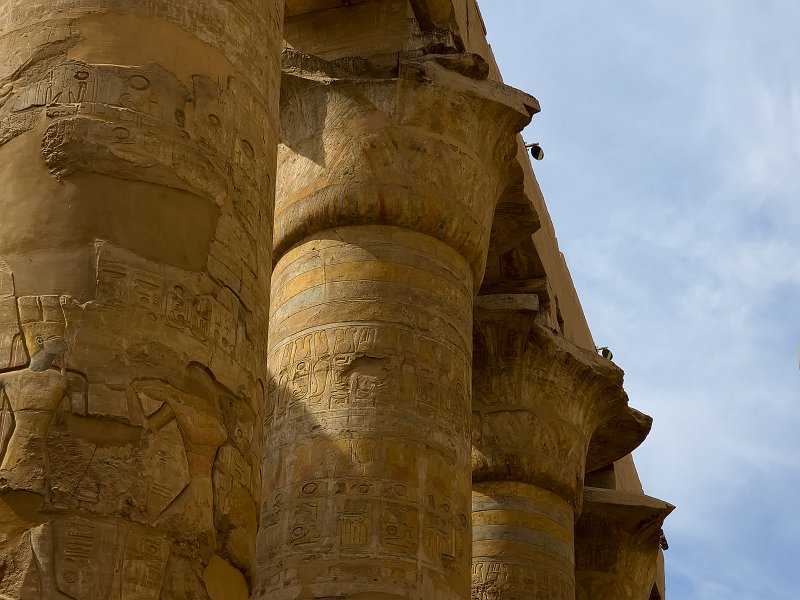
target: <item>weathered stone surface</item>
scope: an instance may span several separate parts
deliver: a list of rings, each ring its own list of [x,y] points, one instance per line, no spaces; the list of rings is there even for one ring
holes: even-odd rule
[[[482,276],[494,208],[506,184],[507,167],[515,151],[515,134],[528,122],[537,104],[532,97],[474,75],[465,65],[480,66],[480,58],[415,54],[400,59],[392,79],[290,52],[285,57],[275,244],[276,258],[270,324],[270,381],[265,446],[264,481],[257,597],[279,600],[332,597],[463,599],[469,595],[470,513],[469,439],[471,318],[475,281]]]
[[[220,580],[252,585],[260,487],[261,413],[266,385],[265,374],[283,2],[201,0],[192,3],[61,0],[46,3],[0,0],[0,263],[0,597],[11,600],[68,598],[94,600],[219,598]]]
[[[585,488],[583,510],[576,526],[576,559],[577,599],[582,600],[649,600],[656,576],[661,526],[674,507],[669,504],[651,497],[623,491],[594,488]]]
[[[582,489],[585,471],[596,485],[638,479],[628,454],[649,431],[650,418],[628,407],[620,369],[597,355],[519,132],[539,109],[536,99],[502,84],[475,0],[144,0],[0,0],[0,599],[5,600],[523,600],[593,598],[640,598],[654,578],[653,532],[670,508],[640,494]]]

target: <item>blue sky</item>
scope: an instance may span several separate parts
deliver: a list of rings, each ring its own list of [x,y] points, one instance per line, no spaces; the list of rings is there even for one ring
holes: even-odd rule
[[[507,83],[536,95],[543,109],[525,135],[527,141],[540,141],[547,157],[535,167],[596,342],[613,348],[615,360],[624,370],[632,405],[655,417],[653,432],[635,457],[647,492],[679,506],[668,521],[668,596],[674,600],[795,600],[800,597],[796,580],[800,558],[800,433],[800,108],[800,3],[796,0],[575,0],[483,0],[482,9],[491,42]]]

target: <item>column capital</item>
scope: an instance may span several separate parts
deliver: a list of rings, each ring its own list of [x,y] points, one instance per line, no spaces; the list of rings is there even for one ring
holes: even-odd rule
[[[488,66],[479,56],[470,54],[426,54],[419,52],[403,53],[391,73],[372,65],[366,60],[351,59],[331,62],[287,49],[283,63],[281,142],[277,188],[275,249],[277,257],[311,234],[331,228],[359,225],[392,225],[431,235],[454,248],[472,264],[477,277],[483,273],[495,208],[508,183],[517,147],[516,136],[540,108],[535,98],[488,78]]]
[[[500,295],[491,297],[481,296],[476,303],[474,335],[473,460],[473,481],[515,481],[533,484],[557,493],[578,507],[583,477],[587,466],[606,465],[628,454],[644,440],[650,428],[651,418],[628,407],[628,398],[622,386],[624,373],[614,364],[589,350],[578,347],[536,322],[532,300],[525,305],[525,295]]]

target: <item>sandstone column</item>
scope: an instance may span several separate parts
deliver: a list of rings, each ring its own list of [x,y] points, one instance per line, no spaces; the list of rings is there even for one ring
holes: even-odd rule
[[[472,457],[473,479],[473,552],[472,597],[476,600],[575,600],[574,544],[574,521],[580,510],[584,473],[623,457],[645,439],[651,419],[628,408],[620,369],[592,352],[574,346],[560,336],[536,323],[537,299],[535,295],[480,296],[476,302],[473,385]]]
[[[661,528],[665,519],[674,508],[671,504],[650,497],[623,491],[594,488],[585,488],[583,510],[576,527],[577,600],[649,600],[656,575]]]
[[[271,266],[273,195],[276,153],[283,2],[276,0],[50,0],[0,0],[0,265],[0,588],[3,598],[101,600],[248,598],[253,572],[260,480],[260,421],[266,383],[266,328]]]
[[[368,62],[329,63],[292,52],[285,56],[273,287],[269,360],[271,378],[268,407],[257,599],[292,600],[331,597],[461,600],[469,596],[470,512],[469,441],[471,316],[473,295],[484,268],[493,213],[516,148],[515,136],[537,108],[535,99],[488,80],[488,66],[472,55],[407,55],[388,73],[371,71]]]

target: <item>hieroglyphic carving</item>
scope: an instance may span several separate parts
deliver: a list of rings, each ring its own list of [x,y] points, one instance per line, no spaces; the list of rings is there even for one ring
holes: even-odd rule
[[[574,583],[569,583],[564,573],[560,576],[556,573],[538,569],[530,565],[478,559],[472,564],[472,600],[572,600],[574,596]]]
[[[186,282],[166,280],[159,274],[133,268],[121,262],[115,262],[105,255],[100,255],[99,275],[96,299],[99,305],[114,309],[138,307],[149,312],[169,326],[189,333],[202,342],[213,342],[229,355],[234,352],[237,339],[236,323],[238,319],[238,304],[232,294],[221,291],[219,300],[209,295],[201,295]]]
[[[52,526],[53,548],[53,565],[56,584],[59,591],[78,600],[86,600],[109,597],[123,551],[118,528],[114,525],[81,520],[58,521]]]
[[[121,579],[122,597],[139,598],[146,600],[159,600],[161,591],[164,581],[170,549],[169,543],[165,539],[131,530],[125,541]]]
[[[338,511],[337,534],[338,543],[342,549],[351,549],[355,550],[368,548],[373,538],[372,526],[373,518],[371,514],[375,504],[366,499],[349,498],[344,500],[342,508]]]
[[[458,458],[454,447],[444,444],[426,461],[425,468],[414,464],[435,439],[466,434],[466,359],[451,346],[408,329],[355,323],[349,326],[331,326],[304,332],[271,350],[271,381],[267,395],[265,452],[290,467],[265,475],[265,486],[273,492],[262,507],[260,552],[274,564],[300,554],[363,558],[367,556],[401,560],[419,559],[431,573],[466,572],[469,554],[468,518],[461,508],[469,498],[459,496],[449,465],[466,459],[466,446]],[[395,575],[381,573],[381,586],[414,577],[401,569]],[[395,427],[406,418],[418,419],[418,430],[399,433]],[[319,433],[329,428],[346,428],[348,434],[331,438]],[[321,573],[315,581],[320,585],[334,586],[336,581]],[[289,577],[278,570],[269,572],[269,578]],[[431,494],[420,494],[423,483],[431,488]]]
[[[176,422],[171,420],[170,424],[145,436],[142,442],[143,465],[144,469],[143,475],[147,483],[147,498],[146,503],[148,516],[153,519],[161,515],[164,511],[190,483],[190,475],[184,442]]]
[[[150,524],[169,517],[168,529],[192,537],[203,530],[212,541],[214,535],[212,469],[217,450],[229,437],[216,394],[213,390],[208,398],[184,392],[160,380],[135,380],[128,385],[87,383],[86,376],[67,368],[65,337],[74,337],[76,323],[69,323],[65,311],[80,324],[81,318],[69,298],[54,296],[14,298],[19,308],[14,317],[27,337],[32,357],[28,368],[13,368],[0,374],[1,423],[0,478],[5,489],[31,491],[45,496],[45,501],[60,510],[79,509],[108,514],[120,514]],[[238,409],[228,409],[232,441],[246,450],[251,445],[255,416],[246,405]],[[141,286],[156,279],[133,276],[130,296],[115,296],[150,311],[158,307],[156,285]],[[253,459],[249,455],[241,485],[248,495],[253,494]],[[250,495],[250,521],[255,521],[255,503]],[[93,419],[113,414],[116,420],[102,423]],[[113,409],[115,404],[127,406],[124,420],[119,409]],[[167,511],[181,495],[182,501],[168,516]],[[225,405],[238,406],[242,400],[231,398]],[[103,309],[98,305],[83,310]]]
[[[21,302],[0,271],[0,505],[21,498],[25,511],[16,518],[28,537],[34,529],[41,540],[31,562],[58,566],[13,597],[119,600],[208,597],[202,574],[213,553],[223,554],[236,567],[252,562],[258,509],[260,433],[256,433],[264,392],[258,381],[265,359],[276,135],[278,64],[283,5],[265,0],[127,3],[116,0],[61,0],[35,7],[11,0],[0,14],[0,150],[6,154],[2,167],[29,160],[25,173],[3,170],[13,180],[4,199],[1,242],[27,293],[68,293],[63,344],[45,335],[41,345],[23,342],[29,328]],[[59,540],[55,523],[76,515],[87,520],[70,524],[73,543]],[[217,543],[214,513],[229,510],[232,525]],[[95,239],[125,244],[132,252],[109,251],[100,240],[95,265],[88,259]],[[23,440],[32,458],[7,469]],[[230,558],[233,537],[250,542],[237,561]],[[214,498],[215,466],[224,480],[225,497]],[[7,559],[5,530],[0,533],[0,572]],[[50,392],[47,406],[29,391]],[[223,416],[219,407],[230,399],[235,408]],[[36,412],[38,421],[26,429],[27,412]],[[100,265],[95,296],[91,268]],[[81,559],[68,570],[63,556]],[[160,53],[166,39],[175,52]],[[24,471],[18,482],[5,475]],[[41,489],[45,502],[28,492]],[[115,548],[96,541],[114,539]]]
[[[381,535],[381,545],[392,553],[405,554],[411,556],[416,555],[418,546],[418,532],[419,528],[418,509],[414,504],[393,502],[384,500],[381,507],[382,512],[381,519],[382,528]]]
[[[4,488],[40,492],[58,511],[79,510],[100,515],[113,515],[161,527],[176,538],[201,539],[212,545],[215,535],[213,472],[218,448],[227,441],[230,445],[217,464],[226,475],[236,505],[225,529],[230,534],[220,536],[219,548],[244,570],[252,570],[260,477],[254,450],[256,416],[244,383],[236,395],[211,380],[204,368],[190,368],[194,383],[184,382],[193,392],[187,392],[160,380],[130,379],[134,370],[108,371],[109,383],[87,380],[86,376],[66,368],[66,338],[83,342],[78,332],[96,316],[134,306],[149,314],[157,310],[166,324],[165,298],[154,281],[164,282],[163,271],[152,277],[140,269],[125,282],[129,287],[107,285],[109,302],[79,305],[64,297],[53,296],[16,298],[15,322],[20,322],[34,351],[30,367],[0,373],[3,406],[2,475]],[[47,410],[31,413],[42,431],[35,435],[23,426],[28,415],[19,409],[18,398],[31,403],[30,390],[55,390],[47,396]],[[186,289],[211,289],[210,284],[182,278]],[[176,319],[176,326],[199,342],[186,322]],[[207,344],[215,344],[213,323],[209,317]],[[241,329],[228,321],[229,329],[243,336]],[[222,512],[228,495],[218,495]],[[219,335],[221,345],[228,341]],[[78,354],[86,359],[82,347]]]
[[[185,336],[185,343],[197,345],[197,358],[215,357],[211,368],[222,371],[226,385],[238,391],[252,375],[257,365],[266,361],[262,324],[257,321],[256,314],[246,309],[238,296],[229,289],[217,285],[206,276],[165,267],[144,259],[106,242],[97,242],[98,277],[95,308],[113,311],[129,311],[134,308],[148,315],[148,327],[158,328],[160,337],[167,331],[176,331]]]
[[[465,414],[466,394],[466,359],[447,345],[401,329],[380,328],[364,325],[328,328],[307,333],[273,351],[271,355],[272,373],[265,416],[267,425],[299,410],[319,411],[371,407],[387,410],[413,410],[420,415],[462,434],[467,425],[461,415]]]
[[[0,146],[44,122],[48,124],[41,143],[44,160],[56,177],[67,177],[78,171],[104,174],[135,181],[155,183],[191,193],[211,201],[221,209],[207,262],[209,273],[232,289],[251,308],[258,303],[257,279],[266,275],[259,266],[271,251],[270,234],[272,215],[272,194],[269,157],[274,151],[266,146],[263,132],[272,129],[262,95],[243,78],[231,76],[221,82],[199,74],[193,76],[189,86],[159,64],[134,67],[90,64],[69,60],[54,65],[52,60],[41,66],[34,60],[9,81],[0,83]]]
[[[172,128],[179,129],[186,116],[180,117],[189,98],[189,92],[178,79],[158,65],[152,65],[143,70],[109,65],[98,66],[72,61],[68,61],[48,71],[29,83],[15,86],[8,109],[14,114],[35,108],[45,108],[56,114],[81,114],[97,116],[115,114],[116,118],[110,120],[121,121],[125,120],[132,121],[134,113],[153,122],[152,127]]]
[[[422,543],[429,561],[444,567],[464,558],[469,549],[455,542],[456,535],[467,529],[467,517],[463,514],[452,515],[449,499],[443,498],[437,502],[432,496],[423,507],[416,496],[410,496],[406,486],[390,481],[354,477],[349,478],[307,480],[293,485],[291,490],[282,487],[281,493],[263,505],[261,527],[262,542],[273,558],[293,552],[291,547],[336,548],[343,553],[353,552],[362,553],[378,549],[381,554],[416,556]],[[324,444],[317,444],[313,455],[325,455]],[[425,516],[421,535],[420,531],[420,514]],[[304,452],[298,451],[296,460],[300,459]],[[335,448],[336,444],[330,442],[328,448]]]
[[[43,148],[46,161],[56,176],[67,176],[75,170],[106,172],[117,176],[163,184],[194,192],[221,205],[228,194],[227,163],[237,170],[234,179],[238,190],[248,181],[252,192],[245,191],[237,209],[247,217],[248,231],[251,235],[258,224],[257,192],[266,190],[270,179],[265,169],[258,169],[259,157],[264,155],[263,141],[257,132],[267,127],[261,99],[242,81],[232,78],[222,87],[203,76],[195,75],[191,91],[175,76],[156,63],[143,68],[87,64],[76,61],[65,61],[34,80],[16,85],[12,82],[3,84],[0,111],[0,143],[5,143],[28,130],[45,117],[53,122],[45,135]],[[226,108],[234,97],[248,115],[232,113]],[[187,122],[187,114],[197,121]]]
[[[426,554],[431,562],[438,563],[449,566],[456,562],[456,533],[449,503],[445,502],[437,503],[434,495],[429,495],[425,512],[424,527],[424,546]]]
[[[31,529],[18,539],[13,549],[0,560],[0,597],[42,599],[70,598],[76,600],[159,600],[169,578],[182,575],[169,570],[174,558],[178,558],[167,540],[151,530],[109,521],[68,516],[55,518],[50,522]]]
[[[327,488],[325,482],[308,482],[296,485],[289,510],[288,533],[288,541],[290,545],[295,547],[318,544],[325,529],[326,509],[327,508],[325,499]]]

